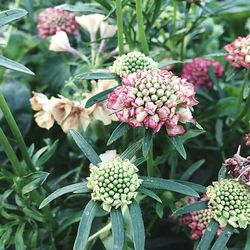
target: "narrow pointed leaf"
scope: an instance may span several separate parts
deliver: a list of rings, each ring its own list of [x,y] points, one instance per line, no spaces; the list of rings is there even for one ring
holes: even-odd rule
[[[112,79],[116,79],[117,77],[116,75],[108,71],[97,71],[95,72],[85,73],[77,75],[75,77],[74,76],[75,80],[96,80],[103,79],[101,80]]]
[[[126,123],[120,123],[112,133],[107,143],[107,145],[110,145],[115,141],[121,137],[126,134],[131,127]]]
[[[141,157],[137,159],[132,163],[136,166],[139,166],[140,165],[147,160],[143,157]]]
[[[131,218],[131,220],[133,228],[133,238],[134,246],[135,250],[145,250],[145,235],[143,219],[142,217],[141,210],[138,203],[134,200],[133,200],[131,204],[129,206],[129,210]]]
[[[85,250],[87,245],[88,239],[90,232],[91,227],[93,220],[97,213],[99,205],[95,202],[91,200],[90,200],[86,206],[83,212],[78,229],[77,236],[74,245],[73,250]]]
[[[191,188],[197,192],[200,193],[204,194],[205,192],[206,194],[206,187],[199,184],[187,181],[179,180],[177,180],[175,181],[181,184],[185,185]]]
[[[145,135],[143,141],[143,155],[146,159],[149,152],[152,142],[154,133],[152,129],[149,129],[145,130]]]
[[[196,162],[189,167],[188,168],[182,175],[180,179],[183,180],[187,180],[192,176],[194,172],[198,170],[205,162],[205,160],[203,159],[201,160],[200,160]]]
[[[222,165],[222,166],[219,171],[218,176],[218,180],[220,181],[224,179],[225,179],[226,176],[228,171],[225,165]]]
[[[0,12],[0,27],[14,21],[19,19],[26,15],[27,15],[28,12],[26,10],[20,9],[11,9],[13,10],[8,10]]]
[[[148,196],[156,200],[157,202],[162,203],[161,199],[152,191],[144,187],[140,186],[138,190],[140,193],[144,193],[143,194]]]
[[[120,157],[123,159],[129,159],[129,160],[133,158],[134,155],[135,157],[136,152],[141,149],[142,145],[142,139],[140,139],[140,140],[130,146],[122,153]]]
[[[85,105],[85,108],[89,108],[95,104],[96,103],[101,102],[107,99],[108,94],[112,92],[113,90],[117,88],[117,86],[114,87],[106,90],[105,90],[95,95],[88,99]]]
[[[177,64],[184,63],[182,61],[174,60],[164,60],[160,62],[158,66],[158,68],[163,68],[169,65],[173,64]]]
[[[24,234],[25,223],[23,223],[19,225],[16,231],[15,238],[15,249],[18,250],[25,250],[26,248],[24,243],[23,232]]]
[[[225,248],[227,243],[232,235],[234,231],[234,228],[232,226],[228,225],[227,225],[221,234],[216,241],[211,249],[212,250],[220,250]]]
[[[197,211],[205,209],[209,208],[208,207],[208,201],[197,201],[197,202],[190,204],[189,204],[178,209],[171,215],[176,216],[178,216],[189,213],[193,211]]]
[[[78,146],[84,154],[89,160],[93,165],[98,166],[98,165],[101,161],[100,157],[97,154],[87,141],[86,141],[80,133],[75,130],[71,129],[70,128],[70,133],[72,136],[74,140]]]
[[[112,209],[110,215],[111,215],[111,219],[113,238],[113,250],[121,250],[123,249],[124,241],[124,226],[122,213],[120,209]]]
[[[40,209],[42,208],[55,199],[67,193],[73,193],[71,192],[81,191],[86,193],[90,191],[87,189],[87,184],[85,182],[81,182],[81,183],[72,184],[64,187],[57,190],[51,194],[45,199],[43,201],[40,205]]]
[[[250,226],[248,226],[247,231],[247,239],[245,245],[244,250],[249,250],[250,242]]]
[[[186,152],[182,142],[179,136],[175,136],[171,137],[170,136],[168,137],[170,141],[175,148],[181,156],[185,159],[186,159]]]
[[[176,181],[172,180],[168,180],[159,178],[151,177],[143,177],[139,177],[143,180],[142,185],[142,186],[149,189],[156,189],[167,190],[179,193],[196,197],[199,197],[199,194],[193,189],[186,185],[179,183]]]
[[[199,243],[196,249],[199,250],[209,250],[210,248],[210,246],[215,236],[219,226],[218,222],[212,219],[208,225],[208,226]]]

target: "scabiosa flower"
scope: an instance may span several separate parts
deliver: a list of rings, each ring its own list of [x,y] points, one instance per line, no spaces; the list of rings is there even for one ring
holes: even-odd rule
[[[233,66],[237,68],[242,67],[246,67],[244,68],[250,69],[250,33],[248,36],[244,37],[239,37],[234,41],[231,43],[226,45],[224,48],[224,49],[229,53],[224,56],[227,61]]]
[[[195,58],[189,63],[185,64],[182,70],[182,77],[185,78],[195,86],[195,87],[200,88],[204,86],[211,88],[213,84],[212,80],[210,79],[209,72],[209,67],[213,65],[215,75],[218,77],[222,77],[224,72],[224,67],[217,61],[211,59],[203,58]]]
[[[207,188],[207,194],[209,201],[208,205],[214,212],[214,219],[218,221],[220,225],[224,227],[228,224],[236,228],[246,228],[249,223],[250,225],[250,191],[247,187],[236,180],[232,179],[223,179],[225,180],[215,182]]]
[[[138,178],[137,172],[138,170],[135,165],[126,159],[124,160],[117,156],[113,161],[109,162],[102,162],[98,164],[100,166],[92,166],[90,169],[91,172],[90,177],[87,178],[88,182],[87,187],[92,190],[91,196],[93,201],[102,201],[102,205],[103,209],[109,212],[113,206],[114,207],[117,208],[121,206],[130,204],[132,199],[137,195],[136,191],[142,182],[142,180]]]
[[[178,122],[184,123],[189,122],[194,122],[190,108],[198,103],[194,96],[195,94],[193,85],[178,77],[173,75],[172,72],[157,69],[150,71],[143,71],[136,73],[127,75],[122,78],[122,85],[108,95],[108,108],[114,110],[119,120],[128,124],[133,127],[143,126],[147,129],[152,128],[154,132],[158,132],[162,126],[165,126],[168,135],[173,136],[184,133],[185,131],[182,125],[178,124]]]
[[[39,37],[43,39],[49,36],[56,34],[57,31],[64,31],[68,34],[75,35],[78,33],[78,25],[76,22],[74,13],[71,13],[58,8],[50,8],[52,7],[45,9],[44,11],[39,14],[38,21],[38,25],[37,25],[39,33]]]
[[[197,211],[190,212],[192,213],[185,214],[178,219],[181,224],[186,225],[191,229],[190,236],[191,239],[196,240],[200,239],[204,233],[208,225],[212,218],[213,218],[214,214],[213,210],[210,208],[209,208]],[[180,205],[184,206],[183,205],[191,204],[198,201],[198,199],[193,197],[188,196],[184,198],[179,202],[177,203],[183,203]],[[199,200],[208,200],[207,196],[203,195]],[[222,228],[217,229],[217,235],[218,235],[222,232]]]
[[[110,68],[110,70],[121,77],[128,74],[133,73],[144,70],[151,70],[157,68],[158,64],[159,63],[155,62],[152,58],[145,56],[143,53],[135,51],[134,52],[130,52],[125,55],[120,56],[118,57]]]

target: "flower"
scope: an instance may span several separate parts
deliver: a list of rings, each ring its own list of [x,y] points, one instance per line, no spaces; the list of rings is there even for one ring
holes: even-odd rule
[[[200,239],[204,233],[209,223],[214,216],[214,211],[210,208],[191,212],[183,215],[178,219],[181,224],[186,225],[191,229],[190,236],[191,239],[196,240]],[[202,200],[208,200],[207,196],[203,195],[200,199],[188,196],[182,199],[178,202],[178,206],[180,202],[182,207],[183,206],[189,204]],[[217,231],[217,236],[221,233],[223,229],[219,228]]]
[[[144,126],[146,129],[151,128],[156,132],[160,130],[162,126],[165,126],[168,135],[173,136],[184,133],[185,131],[182,125],[178,124],[178,122],[185,123],[190,122],[194,122],[190,108],[198,103],[194,96],[195,94],[193,86],[185,80],[173,75],[173,73],[168,71],[155,69],[151,71],[143,71],[136,73],[127,75],[122,78],[122,86],[120,86],[108,95],[108,100],[107,107],[115,111],[116,116],[118,117],[119,121],[127,123],[131,126],[134,127]]]
[[[117,118],[110,109],[107,108],[107,101],[105,100],[105,101],[96,103],[91,107],[88,110],[89,114],[93,115],[94,118],[103,122],[105,126],[111,124],[112,121],[116,121],[118,120]],[[90,97],[95,95],[100,92],[102,92],[113,87],[118,85],[118,83],[114,80],[98,80],[98,82],[94,81],[92,83],[92,91],[90,95],[87,95]]]
[[[220,181],[213,182],[213,184],[207,187],[207,194],[209,201],[208,205],[214,212],[214,219],[219,222],[219,224],[223,227],[228,224],[235,228],[246,228],[249,223],[250,225],[250,190],[244,185],[237,181],[233,179],[224,179]]]
[[[224,72],[224,67],[217,61],[211,59],[203,58],[193,58],[191,62],[184,65],[181,76],[185,78],[195,86],[195,87],[200,88],[204,86],[206,86],[210,89],[212,87],[213,83],[209,75],[209,67],[213,65],[214,72],[217,77],[222,77]]]
[[[104,21],[105,17],[104,15],[98,14],[90,14],[88,15],[83,15],[79,17],[76,17],[76,22],[84,29],[88,32],[90,33],[91,42],[95,42],[96,40],[96,34],[102,22]]]
[[[75,35],[78,33],[78,25],[76,22],[74,13],[71,13],[58,8],[50,8],[52,7],[45,9],[44,11],[39,14],[38,21],[38,25],[37,25],[39,33],[39,37],[43,39],[49,36],[56,34],[57,31],[64,31],[68,34]]]
[[[137,195],[137,190],[143,181],[139,178],[137,174],[138,170],[134,164],[127,159],[124,160],[117,156],[113,161],[109,162],[102,162],[97,165],[99,166],[92,166],[90,169],[91,173],[89,177],[87,178],[88,182],[87,187],[92,191],[91,196],[93,201],[101,201],[103,209],[109,212],[113,206],[116,210],[118,207],[130,204],[132,199]]]
[[[78,52],[73,48],[71,46],[68,39],[67,33],[63,31],[57,31],[56,34],[51,37],[50,46],[49,45],[49,50],[57,52],[68,52],[73,54],[77,54]]]
[[[240,67],[244,67],[248,69],[250,69],[250,34],[245,37],[239,37],[234,41],[231,43],[226,45],[224,48],[228,53],[224,56],[227,61],[234,67],[238,68]]]
[[[111,67],[110,70],[121,77],[127,74],[138,72],[144,70],[151,70],[157,68],[158,65],[157,62],[153,61],[153,59],[144,55],[143,53],[134,51],[136,52],[131,52],[126,54],[126,55],[119,56],[115,61]]]
[[[41,93],[39,93],[33,92],[33,96],[30,100],[31,105],[33,110],[38,112],[34,115],[36,123],[37,123],[39,127],[44,128],[48,130],[54,125],[54,118],[51,112],[51,105],[49,100],[46,96]]]
[[[117,30],[117,26],[115,25],[111,25],[106,22],[101,22],[100,27],[100,35],[101,39],[104,39],[109,38],[114,36]]]

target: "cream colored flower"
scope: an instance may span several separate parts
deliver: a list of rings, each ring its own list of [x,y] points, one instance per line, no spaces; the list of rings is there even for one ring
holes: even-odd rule
[[[100,33],[101,39],[109,38],[114,36],[117,30],[117,26],[115,25],[110,25],[106,22],[102,22],[100,25]]]
[[[77,17],[76,18],[76,22],[84,29],[89,32],[91,37],[91,41],[94,42],[95,40],[96,34],[100,26],[101,22],[104,20],[105,16],[100,14],[90,14],[88,15],[84,15]]]
[[[33,110],[38,112],[34,115],[35,119],[36,122],[39,127],[44,128],[48,130],[54,125],[54,118],[51,112],[51,106],[50,101],[44,94],[40,93],[33,92],[33,96],[30,100],[31,105]]]

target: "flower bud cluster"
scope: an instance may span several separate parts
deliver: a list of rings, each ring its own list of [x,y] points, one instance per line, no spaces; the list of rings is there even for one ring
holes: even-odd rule
[[[144,70],[149,70],[157,68],[158,64],[157,62],[156,62],[151,58],[144,55],[143,53],[134,51],[136,52],[131,52],[125,55],[123,55],[117,58],[114,63],[110,68],[112,72],[120,76],[121,77],[127,74],[133,73]]]
[[[179,125],[178,122],[185,123],[194,121],[190,108],[198,103],[194,96],[194,90],[193,85],[178,77],[173,75],[172,72],[157,69],[150,71],[143,71],[136,73],[127,75],[122,78],[122,85],[108,95],[108,108],[115,110],[118,118],[121,122],[125,122],[134,127],[144,126],[146,129],[151,128],[157,133],[161,127],[165,125],[168,135],[172,135],[183,134],[185,131],[182,125]]]
[[[103,209],[109,212],[112,207],[117,208],[121,206],[130,204],[132,199],[137,195],[137,190],[143,180],[139,179],[137,174],[138,170],[135,165],[128,160],[117,157],[113,161],[109,162],[102,162],[97,166],[92,166],[90,169],[91,173],[88,179],[88,188],[92,190],[92,200],[97,201],[101,201]]]
[[[209,201],[209,207],[214,213],[214,219],[218,221],[220,225],[224,227],[228,224],[236,228],[246,228],[249,223],[250,225],[250,190],[243,184],[233,179],[223,179],[225,180],[215,182],[207,188],[207,194]]]
[[[38,25],[37,25],[39,33],[39,37],[43,39],[49,36],[56,34],[57,31],[63,31],[71,35],[76,35],[78,32],[78,25],[76,22],[74,13],[71,13],[58,8],[53,8],[51,7],[44,10],[44,11],[39,14],[38,21]]]
[[[246,37],[238,37],[236,40],[229,44],[224,47],[224,48],[228,53],[224,56],[227,61],[233,66],[237,68],[242,67],[246,67],[244,68],[250,69],[250,34]]]

